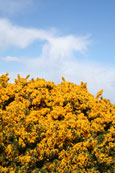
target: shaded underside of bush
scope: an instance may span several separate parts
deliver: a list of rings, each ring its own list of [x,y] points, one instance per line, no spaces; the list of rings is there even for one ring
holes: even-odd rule
[[[56,85],[52,82],[46,81],[40,78],[28,80],[29,75],[25,78],[21,78],[19,74],[17,79],[15,79],[15,83],[8,83],[8,72],[7,74],[0,76],[0,172],[33,172],[31,173],[44,172],[70,173],[79,172],[92,172],[102,173],[106,172],[110,173],[115,172],[115,106],[108,100],[102,97],[102,90],[98,92],[96,98],[88,92],[86,83],[81,82],[80,85],[68,82],[63,78],[61,84]]]

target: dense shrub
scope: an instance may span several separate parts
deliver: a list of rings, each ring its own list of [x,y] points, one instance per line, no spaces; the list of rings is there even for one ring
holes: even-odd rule
[[[71,173],[81,172],[88,173],[101,172],[114,173],[115,169],[115,121],[115,106],[108,100],[102,97],[102,90],[98,92],[96,97],[95,97],[87,91],[86,83],[81,82],[81,85],[77,85],[73,83],[67,82],[63,77],[61,84],[56,85],[52,82],[48,82],[43,79],[34,79],[28,80],[29,75],[25,78],[21,78],[19,74],[17,79],[15,79],[15,83],[8,83],[8,73],[0,77],[0,172],[12,172],[22,173],[20,172],[29,173],[30,172],[35,173],[39,172],[44,173],[48,172]]]

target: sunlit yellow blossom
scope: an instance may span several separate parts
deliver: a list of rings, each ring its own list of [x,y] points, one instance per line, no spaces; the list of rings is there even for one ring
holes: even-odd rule
[[[28,80],[29,76],[28,74],[24,79],[18,73],[18,76],[14,83],[8,83],[8,72],[4,75],[0,76],[0,173],[11,173],[15,172],[19,173],[34,172],[55,172],[64,173],[68,172],[75,173],[77,172],[82,173],[86,173],[115,172],[114,166],[115,144],[115,105],[111,104],[110,100],[100,97],[104,90],[100,90],[97,94],[96,99],[87,89],[87,83],[82,83],[78,85],[66,81],[63,76],[61,84],[56,85],[52,82],[40,78]]]

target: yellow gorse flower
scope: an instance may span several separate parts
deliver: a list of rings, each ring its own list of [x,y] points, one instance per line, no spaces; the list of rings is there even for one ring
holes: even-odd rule
[[[26,78],[22,78],[18,73],[18,79],[15,79],[15,83],[8,83],[8,72],[4,75],[0,76],[0,173],[9,172],[15,172],[19,173],[24,172],[42,172],[56,172],[63,173],[70,172],[74,173],[79,172],[83,173],[115,172],[115,105],[111,104],[110,100],[103,98],[99,99],[103,92],[101,89],[97,94],[96,99],[87,89],[87,83],[82,83],[78,85],[66,81],[63,76],[61,84],[55,85],[54,82],[46,81],[40,78],[27,80],[31,76],[27,74]]]
[[[97,94],[96,98],[98,98],[102,95],[103,91],[104,90],[100,90]]]

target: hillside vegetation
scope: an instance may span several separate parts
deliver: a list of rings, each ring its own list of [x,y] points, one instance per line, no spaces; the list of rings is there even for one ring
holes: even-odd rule
[[[78,85],[68,82],[63,77],[61,84],[55,85],[54,82],[50,82],[40,78],[28,80],[29,75],[25,78],[18,77],[14,83],[9,83],[8,72],[4,75],[0,76],[0,173],[14,173],[12,172],[20,173],[45,173],[49,172],[64,173],[114,173],[115,171],[115,106],[108,100],[102,97],[103,90],[99,91],[95,98],[87,89],[87,84],[82,82]]]

